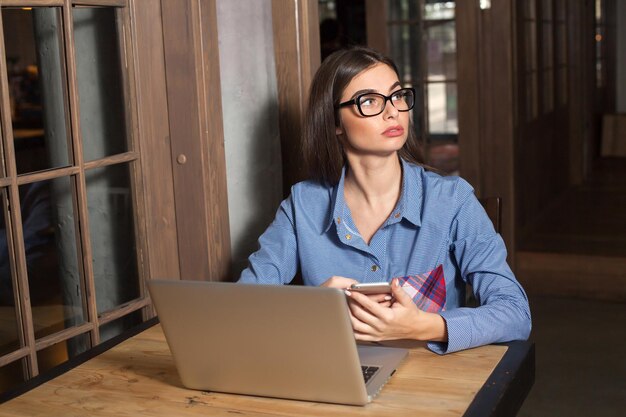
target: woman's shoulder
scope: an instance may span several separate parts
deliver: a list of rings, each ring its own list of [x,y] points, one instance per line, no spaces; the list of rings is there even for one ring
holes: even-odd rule
[[[335,187],[315,180],[306,180],[294,184],[291,188],[290,198],[294,204],[308,206],[321,204],[326,205],[330,200]]]
[[[460,196],[458,195],[466,196],[473,193],[474,189],[468,181],[457,175],[443,175],[437,172],[428,169],[423,166],[407,162],[404,167],[408,167],[408,174],[416,181],[420,183],[424,192],[434,192],[442,196]]]

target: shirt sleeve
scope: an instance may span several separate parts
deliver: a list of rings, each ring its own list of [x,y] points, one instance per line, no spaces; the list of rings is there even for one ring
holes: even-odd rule
[[[248,258],[249,265],[241,274],[238,282],[243,283],[268,284],[287,284],[294,278],[298,268],[297,243],[292,199],[291,196],[283,201],[278,209],[274,220],[259,239],[259,249]]]
[[[531,316],[527,297],[506,261],[507,252],[501,236],[496,233],[490,220],[474,194],[470,193],[463,203],[452,224],[451,232],[452,242],[450,249],[460,271],[461,278],[472,285],[475,296],[480,306],[475,308],[460,308],[444,311],[440,313],[446,322],[448,335],[448,343],[430,342],[427,346],[436,353],[443,354],[492,343],[504,342],[527,339],[531,329]]]

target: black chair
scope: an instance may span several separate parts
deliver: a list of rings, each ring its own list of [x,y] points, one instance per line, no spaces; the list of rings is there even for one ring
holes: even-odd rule
[[[479,198],[479,200],[493,224],[496,232],[500,234],[501,226],[501,197],[487,197],[485,198]],[[466,284],[466,288],[465,307],[477,307],[478,303],[474,295],[472,287],[469,283]]]

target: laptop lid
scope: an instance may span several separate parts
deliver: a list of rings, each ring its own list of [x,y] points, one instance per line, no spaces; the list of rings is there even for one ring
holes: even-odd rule
[[[406,356],[407,350],[375,346],[356,346],[344,293],[340,290],[316,287],[259,285],[196,281],[149,280],[148,286],[182,383],[188,388],[202,390],[325,402],[363,405],[370,401],[394,371],[396,366]],[[380,368],[365,386],[359,355],[366,365]]]

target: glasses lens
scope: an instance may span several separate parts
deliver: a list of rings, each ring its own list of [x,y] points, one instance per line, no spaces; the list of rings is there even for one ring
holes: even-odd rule
[[[414,97],[413,90],[407,89],[403,89],[396,92],[391,96],[391,100],[394,106],[400,111],[407,111],[411,109],[414,104]]]
[[[358,101],[358,105],[361,111],[365,116],[369,116],[376,115],[382,112],[385,104],[385,100],[384,96],[377,94],[374,93],[370,94],[366,94],[359,97]]]

